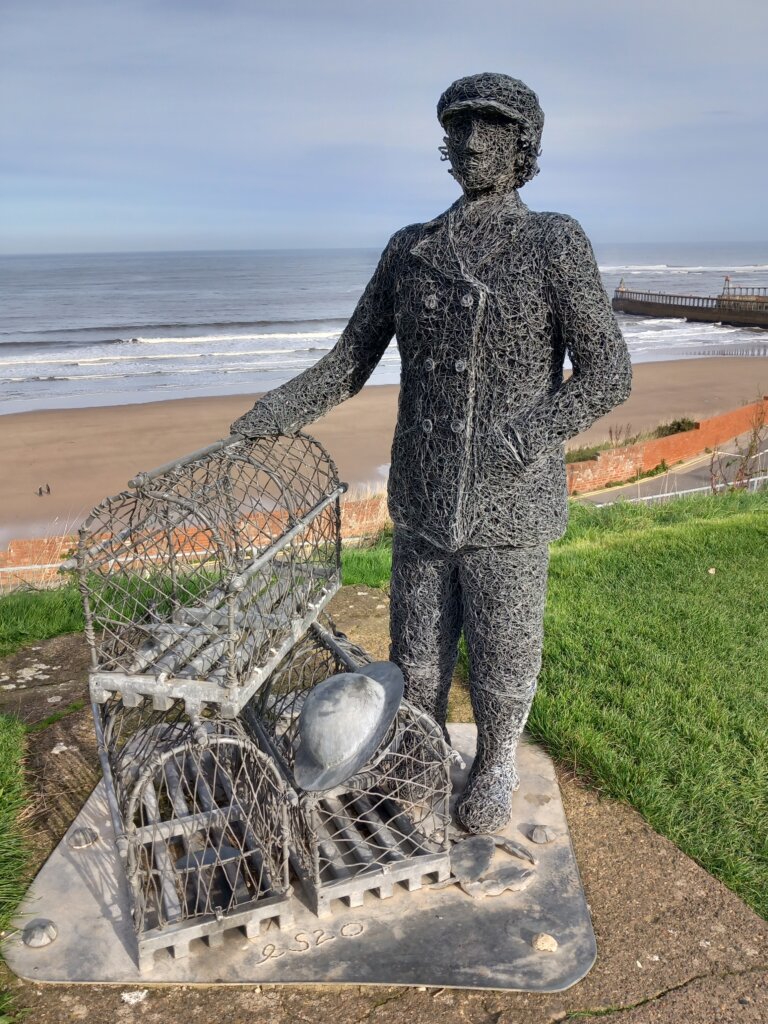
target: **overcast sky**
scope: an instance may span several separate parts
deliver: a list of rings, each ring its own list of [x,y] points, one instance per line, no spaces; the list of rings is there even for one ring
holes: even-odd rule
[[[595,241],[768,241],[768,80],[766,0],[465,0],[67,0],[0,0],[0,246],[3,253],[164,249],[380,246],[403,223],[430,219],[459,194],[437,152],[443,135],[434,113],[438,95],[454,78],[481,71],[502,71],[521,78],[538,93],[546,116],[540,174],[521,194],[531,208],[560,210],[578,217]]]

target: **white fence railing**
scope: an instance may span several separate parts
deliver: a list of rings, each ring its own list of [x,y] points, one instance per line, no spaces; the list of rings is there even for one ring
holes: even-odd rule
[[[639,503],[662,502],[697,494],[711,493],[715,491],[727,490],[735,485],[728,483],[713,485],[709,485],[695,488],[658,493],[628,498],[620,498],[615,501],[593,503],[595,507],[608,507],[620,501],[628,503]],[[756,491],[768,486],[768,474],[751,478],[745,485],[738,486],[739,490]]]

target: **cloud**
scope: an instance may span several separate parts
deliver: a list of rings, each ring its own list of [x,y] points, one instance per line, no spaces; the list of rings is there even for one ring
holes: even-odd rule
[[[609,239],[652,237],[767,238],[768,227],[760,180],[768,149],[763,97],[768,90],[764,43],[768,14],[762,1],[733,0],[726,10],[709,0],[645,0],[641,6],[596,0],[543,0],[535,6],[507,0],[477,0],[473,6],[442,0],[327,0],[138,2],[5,2],[0,47],[0,89],[6,98],[0,145],[8,156],[1,178],[5,251],[151,247],[265,247],[285,245],[382,245],[390,232],[406,221],[432,216],[456,197],[456,188],[436,154],[442,133],[433,113],[438,94],[454,77],[480,70],[504,70],[526,80],[540,95],[546,114],[541,175],[523,192],[531,206],[573,212],[598,237]]]

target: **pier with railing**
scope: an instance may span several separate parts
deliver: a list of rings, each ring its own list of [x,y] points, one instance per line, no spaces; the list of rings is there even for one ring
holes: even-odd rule
[[[746,288],[730,285],[728,280],[720,296],[685,295],[631,290],[620,284],[613,294],[612,305],[614,311],[632,315],[675,318],[720,323],[737,326],[768,328],[768,288]]]

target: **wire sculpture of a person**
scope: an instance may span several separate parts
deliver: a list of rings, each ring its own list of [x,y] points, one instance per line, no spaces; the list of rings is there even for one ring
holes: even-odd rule
[[[443,153],[464,193],[446,212],[426,223],[410,225],[394,234],[336,346],[311,368],[261,398],[231,429],[247,436],[294,432],[362,389],[395,334],[401,357],[401,381],[387,498],[394,529],[391,593],[391,658],[404,672],[407,698],[428,712],[445,729],[449,693],[462,629],[468,646],[471,700],[478,733],[477,751],[466,787],[457,804],[458,821],[470,832],[494,832],[508,821],[517,784],[516,751],[532,702],[541,665],[549,542],[563,535],[568,520],[564,443],[628,397],[632,378],[628,353],[601,282],[592,249],[580,225],[567,215],[529,211],[517,191],[536,174],[544,117],[536,95],[523,83],[504,74],[485,73],[458,79],[441,95],[436,112],[445,132]],[[574,372],[564,380],[564,354],[568,353]]]

